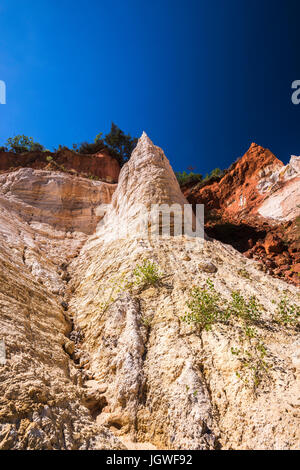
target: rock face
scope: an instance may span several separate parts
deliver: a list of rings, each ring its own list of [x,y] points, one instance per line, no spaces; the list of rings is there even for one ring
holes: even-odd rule
[[[300,157],[292,156],[288,165],[284,166],[270,151],[253,143],[244,156],[231,166],[222,179],[205,185],[196,185],[183,188],[183,192],[190,202],[205,204],[207,229],[208,234],[226,243],[230,243],[248,256],[262,261],[270,273],[280,277],[284,277],[294,283],[299,285],[299,276],[295,274],[294,267],[299,261],[298,255],[300,250],[299,237],[300,193]],[[268,241],[264,241],[267,233],[281,239],[281,243],[277,245],[276,252],[281,253],[288,259],[288,263],[278,264],[271,251],[264,249]],[[281,268],[287,265],[287,269]]]
[[[67,271],[68,262],[76,255],[87,238],[93,231],[99,219],[94,213],[94,208],[100,204],[109,202],[116,186],[74,177],[66,174],[25,168],[0,176],[0,338],[5,341],[7,364],[0,367],[0,387],[1,391],[0,410],[0,449],[68,449],[123,448],[109,431],[97,429],[88,409],[84,404],[85,396],[82,387],[82,375],[76,363],[70,357],[72,353],[72,343],[69,338],[73,328],[71,319],[65,311],[67,306],[66,291],[69,278]]]
[[[30,168],[24,168],[8,174],[0,175],[0,197],[2,197],[3,205],[7,210],[20,216],[29,224],[47,224],[53,229],[71,233],[77,232],[91,235],[95,230],[99,217],[95,213],[96,208],[102,204],[109,204],[116,185],[86,179],[65,174],[48,171],[34,170]]]
[[[138,215],[133,205],[143,202],[148,209],[152,203],[177,203],[180,207],[186,203],[168,161],[161,150],[143,134],[130,160],[121,171],[118,186],[54,172],[26,169],[15,171],[1,176],[0,215],[0,276],[0,339],[5,341],[7,363],[0,366],[0,447],[14,449],[139,448],[178,449],[293,449],[299,447],[298,407],[299,367],[299,335],[296,327],[283,327],[272,320],[276,306],[271,301],[286,295],[291,302],[299,303],[299,291],[294,287],[259,270],[257,263],[218,241],[176,236],[137,238],[133,232],[126,237],[113,236],[115,220],[126,216],[130,228]],[[238,319],[215,323],[209,332],[183,321],[192,286],[203,286],[210,277],[223,302],[238,288],[247,298],[254,294],[262,306],[263,316],[254,328],[264,339],[268,362],[273,363],[264,379],[255,389],[245,384],[236,374],[242,365],[231,349],[240,347],[241,323]],[[134,271],[145,259],[159,266],[160,280],[152,285],[136,283]]]
[[[300,212],[298,205],[300,204],[300,157],[291,157],[290,163],[285,167],[270,151],[253,143],[245,155],[234,164],[219,182],[215,182],[198,190],[194,187],[186,193],[191,196],[195,196],[206,204],[208,209],[221,210],[224,216],[235,218],[244,218],[259,214],[275,221],[286,221],[295,218]]]

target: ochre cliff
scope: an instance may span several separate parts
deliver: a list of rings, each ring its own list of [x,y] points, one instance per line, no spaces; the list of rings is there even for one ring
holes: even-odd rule
[[[190,197],[195,196],[205,204],[208,210],[214,209],[222,211],[222,215],[241,220],[257,214],[275,220],[283,221],[292,219],[300,213],[296,206],[300,204],[300,157],[292,157],[290,162],[286,167],[268,150],[253,143],[243,157],[237,160],[226,173],[220,181],[200,187],[192,187],[187,193]]]
[[[276,306],[272,301],[287,296],[291,302],[299,303],[299,291],[294,287],[261,271],[255,261],[247,259],[231,247],[215,240],[201,240],[184,236],[172,236],[139,238],[130,233],[126,237],[115,236],[114,223],[125,219],[131,228],[138,217],[134,204],[175,203],[182,207],[186,203],[165,154],[143,134],[128,163],[122,168],[118,186],[54,171],[27,168],[5,173],[0,180],[0,339],[5,341],[7,363],[0,366],[0,449],[117,449],[121,448],[194,449],[294,449],[299,447],[299,330],[293,326],[283,327],[272,320]],[[208,332],[184,321],[191,286],[204,286],[209,278],[224,302],[238,289],[248,298],[255,294],[264,314],[255,327],[264,341],[272,367],[256,389],[245,385],[236,374],[241,362],[231,351],[240,345],[241,324],[238,319],[217,323]],[[134,270],[146,258],[160,267],[161,279],[157,285],[140,287],[134,283]]]
[[[236,161],[219,181],[214,180],[205,184],[189,185],[182,188],[184,194],[192,204],[204,204],[206,213],[206,230],[209,235],[233,246],[247,256],[262,262],[262,268],[271,274],[299,285],[300,260],[299,256],[300,248],[300,157],[292,156],[290,162],[285,166],[268,150],[253,143],[243,157]],[[269,250],[271,244],[273,248]]]

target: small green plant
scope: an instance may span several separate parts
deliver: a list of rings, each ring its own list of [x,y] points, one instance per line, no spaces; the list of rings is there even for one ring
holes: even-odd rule
[[[213,323],[227,321],[232,317],[236,317],[244,322],[244,331],[247,336],[254,335],[254,331],[247,324],[253,322],[257,322],[261,316],[261,307],[254,295],[248,299],[244,298],[238,290],[231,293],[231,300],[229,303],[226,299],[222,299],[220,295],[216,290],[212,281],[209,278],[203,288],[195,287],[190,292],[191,299],[186,303],[190,311],[182,319],[189,323],[197,323],[201,328],[210,329]]]
[[[181,172],[176,172],[175,174],[179,184],[182,185],[190,183],[194,183],[201,182],[203,178],[202,174],[190,172],[191,173],[188,173],[185,171]]]
[[[240,276],[246,279],[250,279],[250,276],[247,270],[245,269],[240,269],[238,272],[239,276]]]
[[[287,297],[287,295],[280,300],[276,310],[274,319],[279,323],[285,325],[296,325],[299,323],[300,317],[300,306],[295,304],[291,303]]]
[[[53,157],[49,155],[49,156],[46,157],[46,161],[48,162],[52,162],[53,161]]]
[[[273,365],[267,360],[268,353],[266,348],[263,342],[258,338],[252,343],[250,338],[248,349],[244,347],[238,348],[231,347],[231,353],[236,356],[239,361],[241,365],[240,371],[236,371],[237,377],[243,381],[245,385],[253,387],[254,392],[263,380],[269,378],[269,372]]]
[[[100,317],[107,311],[109,307],[119,299],[121,294],[126,291],[131,291],[134,286],[144,287],[148,285],[155,285],[160,280],[162,275],[159,269],[158,265],[148,260],[144,260],[141,265],[137,265],[133,273],[135,280],[133,281],[129,280],[125,273],[119,276],[112,278],[109,282],[109,288],[100,286],[97,292],[96,296],[101,296],[102,301],[98,303],[100,310]],[[141,321],[148,328],[151,324],[152,318],[142,316]]]
[[[251,296],[249,300],[244,298],[239,291],[233,291],[231,294],[232,299],[229,305],[230,314],[243,320],[246,322],[257,322],[261,315],[261,307],[257,300],[255,296]]]
[[[141,318],[141,322],[146,328],[150,328],[152,322],[152,318],[150,317],[142,316]]]
[[[97,295],[101,294],[102,300],[98,305],[100,308],[100,316],[102,316],[108,309],[120,296],[124,292],[128,290],[132,287],[132,283],[128,281],[124,273],[123,275],[111,279],[109,285],[110,283],[110,288],[104,290],[98,289]]]
[[[242,333],[240,337],[241,348],[231,348],[232,354],[237,356],[241,365],[241,370],[235,373],[244,383],[245,385],[252,386],[255,391],[264,378],[268,378],[271,365],[266,359],[267,351],[264,344],[261,339],[257,330],[251,325],[257,322],[261,316],[261,307],[255,296],[251,296],[250,299],[245,299],[239,291],[233,291],[231,295],[232,299],[229,305],[231,315],[239,319],[243,322]],[[245,346],[245,340],[248,347]]]
[[[224,300],[216,290],[212,281],[208,279],[205,286],[201,288],[195,286],[191,291],[190,298],[187,304],[189,311],[182,319],[189,323],[196,323],[201,329],[210,330],[213,324],[220,322],[228,322],[231,318],[235,318],[242,323],[239,336],[239,347],[231,347],[232,354],[236,356],[240,363],[240,370],[235,373],[245,384],[252,386],[255,390],[263,379],[269,376],[269,371],[271,364],[266,360],[267,352],[265,346],[260,337],[258,331],[251,325],[257,322],[261,315],[261,307],[254,295],[248,299],[244,298],[239,291],[232,291],[230,301]]]
[[[240,370],[235,373],[247,386],[252,386],[255,391],[263,380],[270,378],[270,369],[273,367],[270,359],[270,353],[267,349],[258,331],[253,325],[257,324],[261,319],[263,307],[259,303],[256,297],[245,298],[240,291],[232,291],[230,302],[222,298],[216,290],[212,281],[208,279],[204,287],[194,287],[190,293],[190,298],[187,303],[189,310],[182,319],[184,321],[197,324],[201,329],[211,330],[213,324],[220,322],[227,322],[232,319],[237,319],[240,325],[239,334],[239,346],[231,348],[231,353],[236,356],[240,363]],[[275,320],[284,325],[298,325],[300,314],[300,306],[290,302],[286,296],[278,303],[275,315]]]
[[[206,174],[205,178],[203,179],[203,183],[204,182],[208,183],[209,182],[212,180],[216,179],[217,180],[222,178],[223,175],[224,177],[225,172],[218,168],[216,168],[211,171],[211,172]]]
[[[195,287],[190,291],[190,300],[186,303],[190,311],[181,319],[188,323],[195,323],[202,329],[210,330],[213,324],[219,321],[223,321],[227,319],[227,312],[224,311],[221,306],[221,296],[215,289],[213,283],[209,278],[203,288]]]
[[[73,144],[73,149],[77,152],[81,154],[95,154],[104,150],[108,151],[111,156],[117,159],[121,167],[122,165],[130,159],[132,153],[137,144],[138,138],[132,138],[130,134],[125,134],[116,124],[112,123],[110,132],[104,136],[102,132],[101,132],[95,137],[94,142],[84,142],[80,144]]]
[[[246,324],[244,326],[244,333],[247,338],[252,339],[258,337],[258,333],[256,329]]]
[[[142,263],[137,265],[133,272],[135,279],[135,284],[139,286],[152,286],[158,283],[158,282],[162,277],[162,273],[158,265],[150,260],[143,260]]]

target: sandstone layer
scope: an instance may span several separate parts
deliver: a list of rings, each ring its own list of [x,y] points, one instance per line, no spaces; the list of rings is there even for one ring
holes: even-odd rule
[[[156,448],[161,449],[295,449],[299,447],[299,329],[281,326],[272,320],[276,306],[272,301],[287,295],[289,301],[299,304],[299,289],[260,270],[256,262],[244,257],[233,248],[218,241],[179,236],[139,238],[132,235],[126,238],[114,236],[114,222],[126,217],[130,228],[138,216],[133,204],[176,203],[182,206],[186,203],[167,159],[162,151],[144,133],[128,163],[122,168],[118,186],[50,171],[23,169],[1,176],[0,213],[1,262],[0,307],[0,339],[5,341],[7,361],[0,368],[0,447],[14,449]],[[268,361],[272,364],[264,380],[254,389],[244,384],[236,374],[240,367],[240,360],[231,353],[240,343],[241,325],[238,320],[216,323],[210,331],[201,330],[183,321],[192,285],[202,287],[210,278],[223,300],[229,299],[232,291],[239,289],[245,297],[256,296],[264,313],[255,328],[264,339]],[[155,262],[161,273],[161,280],[151,287],[134,285],[134,269],[145,259]]]
[[[5,342],[6,364],[0,367],[0,449],[65,449],[122,448],[122,444],[106,429],[95,429],[94,420],[86,406],[81,373],[76,363],[71,358],[73,343],[69,338],[73,328],[72,321],[67,312],[66,291],[69,275],[66,270],[68,262],[76,255],[87,238],[93,231],[100,218],[94,214],[94,207],[109,201],[116,186],[58,173],[25,168],[0,176],[0,339]]]

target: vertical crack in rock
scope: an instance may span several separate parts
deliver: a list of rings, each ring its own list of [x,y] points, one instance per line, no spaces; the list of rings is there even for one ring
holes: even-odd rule
[[[137,415],[139,399],[139,391],[144,382],[143,371],[143,361],[145,334],[141,329],[139,303],[128,294],[123,296],[107,311],[106,316],[102,320],[103,326],[97,340],[99,347],[97,356],[93,360],[92,366],[95,376],[105,382],[107,388],[105,394],[107,402],[107,406],[98,417],[98,424],[105,424],[117,430],[122,430],[122,433],[135,432],[137,423]]]

